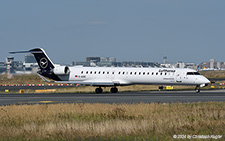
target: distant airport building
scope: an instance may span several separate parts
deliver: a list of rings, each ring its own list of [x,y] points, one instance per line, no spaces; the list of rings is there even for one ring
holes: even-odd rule
[[[176,62],[178,63],[172,63],[160,64],[160,67],[165,68],[188,68],[197,70],[198,69],[198,65],[197,65],[193,63],[187,63],[180,61]]]
[[[101,58],[99,57],[86,57],[86,62],[92,62],[96,63],[101,61]]]
[[[164,57],[163,58],[163,63],[166,64],[168,63],[168,60],[166,56]]]
[[[116,58],[110,57],[100,57],[100,62],[116,62]]]
[[[199,63],[199,68],[203,70],[224,70],[225,68],[225,62],[218,62],[214,59],[210,59],[210,61],[208,62],[204,62],[200,64]]]
[[[6,69],[7,65],[6,67],[6,62],[0,62],[0,73],[6,73]]]
[[[186,66],[184,62],[178,61],[177,64],[177,68],[185,68],[185,66]]]
[[[100,57],[100,62],[97,62],[96,66],[104,66],[108,67],[113,66],[113,63],[116,62],[116,58],[110,57]]]
[[[176,68],[177,66],[177,64],[175,63],[164,63],[166,64],[162,63],[164,64],[160,64],[160,67],[165,68]]]
[[[209,69],[210,67],[210,62],[203,62],[199,64],[199,68],[202,69]]]
[[[16,61],[13,59],[9,59],[11,58],[7,57],[5,62],[0,62],[0,74],[4,73],[8,73],[9,78],[10,77],[9,72],[10,70],[10,74],[15,73],[23,74],[26,73],[36,73],[39,67],[33,55],[27,55],[25,56],[25,60],[24,62],[20,61]]]
[[[160,66],[159,63],[151,62],[147,62],[133,61],[124,61],[120,62],[113,62],[113,66],[118,67],[159,67]]]
[[[131,61],[124,61],[118,62],[117,63],[116,58],[112,57],[87,57],[86,60],[86,62],[72,62],[72,65],[76,65],[89,66],[93,67],[97,66],[104,67],[102,66],[107,67],[113,67],[111,66],[116,67],[158,67],[160,66],[159,63],[151,62],[147,62]]]
[[[210,59],[209,62],[201,62],[203,63],[197,65],[193,63],[187,63],[180,61],[176,63],[169,63],[167,57],[163,57],[163,63],[160,64],[156,62],[136,61],[116,61],[116,58],[112,57],[88,57],[87,56],[86,61],[77,61],[72,62],[73,67],[74,66],[79,66],[94,67],[98,66],[103,67],[153,67],[174,68],[188,68],[198,70],[225,70],[225,62],[219,62],[214,59]],[[10,66],[10,72],[13,73],[35,73],[38,71],[39,67],[34,56],[31,54],[29,54],[25,56],[25,58],[24,62],[20,61],[16,61],[12,60]],[[0,73],[7,73],[7,61],[3,62],[4,61],[0,62]]]
[[[25,54],[25,61],[23,65],[24,65],[24,70],[21,72],[17,72],[20,73],[35,73],[38,69],[39,67],[37,62],[36,61],[35,57],[31,54],[27,54],[26,56]]]
[[[185,63],[185,68],[194,69],[194,70],[198,70],[198,65],[197,65],[194,63]]]
[[[116,58],[110,57],[86,57],[86,62],[77,62],[72,64],[77,64],[75,65],[81,64],[79,65],[83,64],[83,66],[93,66],[91,67],[100,66],[112,66],[112,63],[115,62],[116,62]]]
[[[210,59],[210,69],[214,69],[214,64],[215,60],[214,59]]]
[[[16,71],[23,71],[24,70],[24,66],[22,61],[13,61],[12,64],[11,63],[13,73],[16,73]]]
[[[72,66],[86,66],[84,67],[89,66],[90,66],[90,62],[78,61],[75,62],[74,60],[72,63]]]
[[[27,54],[26,56],[25,54],[25,63],[36,63],[36,61],[35,57],[31,54]]]
[[[217,63],[216,66],[217,64],[217,68],[220,68],[218,69],[222,68],[222,65],[221,64],[223,63],[219,62],[215,62]]]

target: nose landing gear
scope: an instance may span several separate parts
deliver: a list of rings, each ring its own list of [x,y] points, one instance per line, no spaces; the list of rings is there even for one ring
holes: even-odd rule
[[[196,93],[199,93],[200,91],[200,85],[196,85],[195,90]]]

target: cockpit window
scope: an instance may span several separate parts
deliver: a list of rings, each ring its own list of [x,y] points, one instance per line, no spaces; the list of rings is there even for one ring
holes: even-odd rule
[[[187,72],[187,75],[202,75],[198,72]]]

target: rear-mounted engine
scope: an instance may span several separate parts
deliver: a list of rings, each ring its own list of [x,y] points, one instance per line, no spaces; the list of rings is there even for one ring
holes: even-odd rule
[[[68,66],[58,66],[53,69],[53,73],[57,75],[67,75],[71,72],[70,71]]]

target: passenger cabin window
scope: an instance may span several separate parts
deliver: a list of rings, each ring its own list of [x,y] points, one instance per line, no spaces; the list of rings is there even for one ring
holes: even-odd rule
[[[198,72],[187,72],[187,75],[202,75]]]

